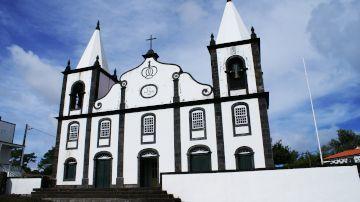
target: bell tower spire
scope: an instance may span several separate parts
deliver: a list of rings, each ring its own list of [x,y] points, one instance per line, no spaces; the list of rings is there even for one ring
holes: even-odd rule
[[[250,35],[243,21],[234,4],[231,0],[227,0],[224,11],[223,15],[216,40],[218,44],[231,42],[249,39]]]
[[[108,72],[108,67],[104,51],[100,33],[100,23],[101,22],[97,21],[97,25],[93,34],[82,56],[76,68],[77,69],[83,68],[86,67],[93,66],[96,61],[98,61],[99,65]],[[97,58],[98,55],[98,60]]]

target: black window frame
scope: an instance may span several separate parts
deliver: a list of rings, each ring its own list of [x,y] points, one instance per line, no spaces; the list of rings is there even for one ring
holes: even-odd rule
[[[254,156],[254,152],[251,148],[246,146],[243,146],[236,149],[234,156],[235,156],[236,166],[236,170],[243,171],[248,171],[255,170]],[[251,163],[250,161],[251,167],[250,169],[240,169],[239,161],[238,159],[242,156],[251,157]],[[241,152],[248,152],[248,154],[241,154]]]
[[[69,110],[71,111],[82,110],[84,102],[85,87],[85,83],[83,81],[79,80],[75,82],[74,82],[72,86],[71,87],[71,91],[69,95],[70,96],[69,103]],[[76,108],[76,97],[79,96],[79,108]]]
[[[97,146],[98,148],[105,147],[109,147],[111,144],[111,137],[112,129],[111,131],[112,127],[112,122],[110,118],[103,118],[99,120],[98,125],[98,133]],[[109,135],[108,137],[102,137],[100,136],[101,132],[101,126],[102,122],[105,122],[103,121],[108,121],[110,122]],[[100,145],[100,140],[102,139],[109,139],[108,144],[104,145]]]
[[[246,63],[243,57],[242,57],[238,55],[233,55],[226,60],[226,71],[225,71],[227,79],[227,83],[229,95],[230,95],[230,91],[234,90],[238,90],[245,89],[247,94],[248,94],[248,85],[247,72],[248,68],[246,67]],[[232,64],[236,64],[234,63],[239,63],[240,65],[240,67],[239,67],[243,73],[244,74],[240,75],[240,78],[234,78],[232,69]],[[240,80],[243,79],[242,81]],[[239,83],[242,82],[244,83]]]
[[[190,136],[190,140],[203,140],[207,139],[206,124],[206,114],[205,109],[200,107],[195,107],[197,108],[192,108],[189,112],[189,124]],[[195,111],[202,111],[203,115],[203,121],[204,127],[201,129],[193,129],[193,112],[197,112]],[[193,138],[193,131],[204,131],[204,137],[197,138]]]
[[[80,131],[80,123],[77,121],[73,121],[69,123],[68,126],[67,132],[66,143],[66,150],[71,150],[76,149],[78,148],[78,144]],[[70,127],[73,125],[76,124],[78,125],[77,137],[76,140],[70,140]],[[76,142],[76,147],[72,147],[70,149],[68,143],[71,142]]]
[[[146,113],[141,116],[141,144],[155,144],[156,142],[156,115],[153,113]],[[148,116],[152,116],[154,120],[154,129],[153,133],[145,133],[144,131],[145,127],[144,122],[144,118]],[[144,142],[143,139],[144,141],[144,136],[153,136],[153,141],[151,142]]]
[[[251,129],[250,113],[249,109],[249,105],[247,103],[243,102],[235,102],[231,107],[232,116],[233,132],[234,137],[241,136],[245,136],[250,135],[252,134]],[[235,111],[235,107],[239,107],[237,106],[245,106],[247,114],[247,124],[236,124]],[[249,132],[247,133],[236,134],[236,127],[240,127],[242,126],[247,126],[249,128]]]
[[[69,158],[67,158],[64,163],[64,168],[63,181],[75,181],[76,179],[77,162],[75,158],[71,157]],[[69,177],[70,165],[75,167],[74,168],[73,177]],[[74,163],[71,162],[75,162],[76,163]],[[71,164],[69,163],[73,163],[72,164]]]

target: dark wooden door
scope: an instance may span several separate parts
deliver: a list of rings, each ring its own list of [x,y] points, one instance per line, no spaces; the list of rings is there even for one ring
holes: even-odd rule
[[[141,158],[140,161],[140,186],[143,187],[154,187],[158,186],[158,159],[156,158]]]
[[[190,172],[204,172],[211,171],[211,156],[208,154],[202,154],[198,155],[191,155],[190,158]]]
[[[236,159],[237,159],[237,164],[238,170],[243,170],[245,171],[252,170],[254,169],[253,156],[251,155],[238,155]]]
[[[111,173],[111,159],[99,159],[97,160],[96,161],[95,181],[95,187],[100,188],[106,188],[110,187]]]

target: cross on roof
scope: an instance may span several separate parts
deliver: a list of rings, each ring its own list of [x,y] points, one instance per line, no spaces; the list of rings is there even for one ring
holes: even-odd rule
[[[158,38],[153,38],[153,37],[151,34],[149,39],[146,39],[146,41],[150,41],[150,50],[152,50],[152,41]]]

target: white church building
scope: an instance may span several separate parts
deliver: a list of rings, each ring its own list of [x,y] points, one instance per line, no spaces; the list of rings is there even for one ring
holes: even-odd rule
[[[109,71],[101,39],[101,32],[98,24],[76,68],[71,68],[69,63],[63,73],[63,79],[56,140],[54,174],[57,180],[56,184],[63,186],[72,185],[90,187],[147,187],[158,186],[160,181],[160,173],[171,172],[213,172],[231,170],[248,170],[273,167],[270,132],[267,111],[269,103],[269,94],[264,88],[261,65],[260,42],[253,29],[248,30],[232,2],[227,1],[216,39],[212,34],[208,48],[211,63],[212,81],[211,85],[201,83],[185,70],[194,67],[185,67],[161,61],[157,53],[151,48],[143,55],[144,61],[119,76]]]

